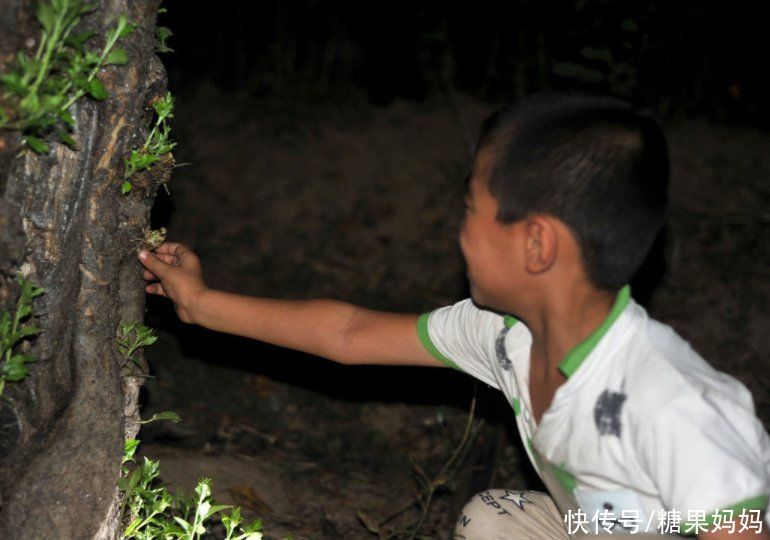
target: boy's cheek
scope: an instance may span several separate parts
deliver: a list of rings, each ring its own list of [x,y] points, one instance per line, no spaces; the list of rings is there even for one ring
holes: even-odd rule
[[[464,260],[468,263],[469,244],[468,235],[466,227],[464,225],[461,229],[459,234],[458,241]]]

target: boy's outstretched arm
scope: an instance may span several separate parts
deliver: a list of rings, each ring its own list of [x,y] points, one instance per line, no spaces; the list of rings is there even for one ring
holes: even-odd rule
[[[335,300],[277,300],[252,297],[209,289],[204,283],[199,259],[188,247],[177,243],[165,243],[154,254],[146,251],[139,253],[139,259],[145,268],[144,278],[149,282],[145,289],[148,293],[167,297],[172,301],[181,320],[214,330],[251,338],[313,354],[346,364],[368,364],[444,366],[426,351],[419,340],[416,328],[418,315],[373,311]]]

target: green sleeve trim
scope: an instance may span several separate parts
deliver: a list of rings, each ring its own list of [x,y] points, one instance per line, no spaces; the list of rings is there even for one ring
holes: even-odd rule
[[[511,404],[515,414],[515,417],[519,415],[521,411],[521,405],[519,399],[515,398],[511,398]]]
[[[551,469],[555,477],[562,487],[572,496],[577,486],[577,478],[563,467],[565,466],[557,466],[556,464],[550,463]]]
[[[705,519],[701,522],[683,522],[680,527],[681,534],[689,535],[693,535],[699,532],[706,532],[702,529],[712,527],[715,523],[717,514],[735,521],[743,510],[758,510],[764,513],[770,501],[770,495],[761,495],[741,501],[732,505],[717,509],[705,514]]]
[[[422,344],[429,353],[435,358],[449,367],[457,370],[462,371],[455,363],[446,357],[439,351],[430,338],[428,327],[428,321],[431,313],[425,313],[418,318],[417,329],[418,336]]]
[[[568,378],[574,373],[607,332],[629,303],[631,298],[629,285],[625,285],[618,293],[613,307],[607,317],[599,327],[585,340],[572,349],[558,366],[563,375]]]
[[[527,447],[531,455],[534,459],[536,469],[539,475],[544,469],[544,461],[541,457],[539,453],[535,448],[532,439],[529,437],[527,437]]]

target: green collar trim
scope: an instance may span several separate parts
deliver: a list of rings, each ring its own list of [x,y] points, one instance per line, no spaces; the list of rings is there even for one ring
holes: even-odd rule
[[[511,315],[505,315],[504,318],[504,325],[509,329],[515,325],[518,321],[516,318]]]
[[[615,303],[607,317],[597,329],[585,340],[572,349],[560,363],[558,367],[562,374],[567,378],[571,377],[607,332],[629,303],[631,298],[629,285],[625,285],[618,293]]]

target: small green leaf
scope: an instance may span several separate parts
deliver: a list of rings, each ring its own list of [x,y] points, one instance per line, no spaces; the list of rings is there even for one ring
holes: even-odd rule
[[[193,525],[192,525],[178,516],[174,516],[174,519],[182,528],[188,535],[192,533]]]
[[[59,117],[70,129],[74,128],[75,124],[75,120],[72,116],[68,111],[62,111],[59,113]]]
[[[131,538],[137,530],[143,520],[139,516],[132,521],[123,533],[122,538]]]
[[[129,59],[128,54],[124,49],[114,48],[109,52],[104,61],[104,65],[123,65],[127,63]]]
[[[31,291],[30,296],[31,298],[35,298],[45,293],[45,289],[42,287],[37,286],[33,284],[31,283],[33,282],[29,282],[31,287]]]
[[[158,336],[154,335],[150,335],[142,338],[139,344],[141,346],[148,346],[153,344],[157,341],[158,337]]]
[[[71,44],[76,46],[81,45],[95,35],[95,31],[86,31],[73,36],[67,37],[66,43]]]
[[[128,439],[125,441],[124,452],[124,462],[132,460],[134,456],[140,441],[136,439]]]
[[[141,424],[146,424],[154,421],[161,420],[169,420],[175,422],[182,421],[178,414],[172,411],[165,411],[163,412],[154,414],[151,418],[147,420],[141,421]]]
[[[155,47],[155,51],[161,53],[174,52],[167,44],[168,39],[173,36],[173,32],[169,28],[161,26],[156,26],[155,31],[157,41]]]
[[[31,93],[21,100],[19,104],[22,110],[27,111],[32,114],[37,113],[40,107],[40,99],[38,95],[39,94]]]
[[[123,336],[124,336],[129,333],[136,327],[137,323],[121,323],[120,326],[120,331]]]
[[[243,528],[244,532],[249,533],[256,533],[261,531],[263,527],[262,519],[256,519],[251,523]]]
[[[54,110],[58,109],[64,100],[64,96],[58,95],[52,95],[44,96],[41,102],[42,108],[50,110]]]
[[[60,141],[73,149],[77,149],[77,144],[73,137],[66,132],[61,130],[57,130],[57,135]]]
[[[29,58],[24,51],[19,51],[17,54],[17,60],[19,65],[22,69],[24,73],[30,73],[34,70],[35,66],[34,60]]]
[[[118,37],[121,38],[125,37],[133,33],[137,26],[136,24],[128,22],[126,15],[122,14],[118,17],[117,25],[118,33]]]
[[[22,337],[32,336],[36,335],[41,332],[41,328],[37,326],[33,325],[26,325],[19,330],[19,336]]]
[[[130,475],[128,485],[128,489],[133,489],[139,482],[142,478],[144,470],[142,467],[138,467],[133,470],[132,474]]]
[[[35,152],[39,154],[45,154],[49,152],[49,146],[41,139],[32,135],[28,135],[23,137],[24,142]]]
[[[50,33],[54,26],[56,19],[56,15],[53,8],[50,4],[41,1],[38,5],[35,13],[38,20],[45,30],[45,31]]]
[[[24,94],[26,87],[23,83],[21,78],[19,74],[14,72],[9,72],[11,73],[0,74],[0,83],[7,87],[11,92],[18,94]]]
[[[96,77],[89,82],[87,92],[94,98],[98,100],[103,100],[110,96],[104,85],[98,77]]]
[[[163,97],[153,102],[153,107],[160,118],[173,118],[174,99],[172,94],[168,91]]]
[[[22,302],[19,306],[17,310],[17,319],[21,320],[30,315],[32,310],[30,305],[27,303],[29,298],[22,297]]]
[[[89,82],[87,78],[81,75],[73,75],[71,79],[72,83],[77,87],[87,92],[89,88]]]
[[[23,380],[28,375],[28,371],[24,365],[24,360],[14,360],[18,357],[14,356],[5,364],[2,367],[3,374],[5,379],[11,382],[17,382]]]
[[[212,505],[211,507],[206,510],[204,514],[203,519],[206,520],[216,513],[226,509],[231,508],[231,506],[227,505]]]
[[[132,189],[132,183],[127,180],[125,180],[121,185],[121,193],[124,195],[128,194]]]

